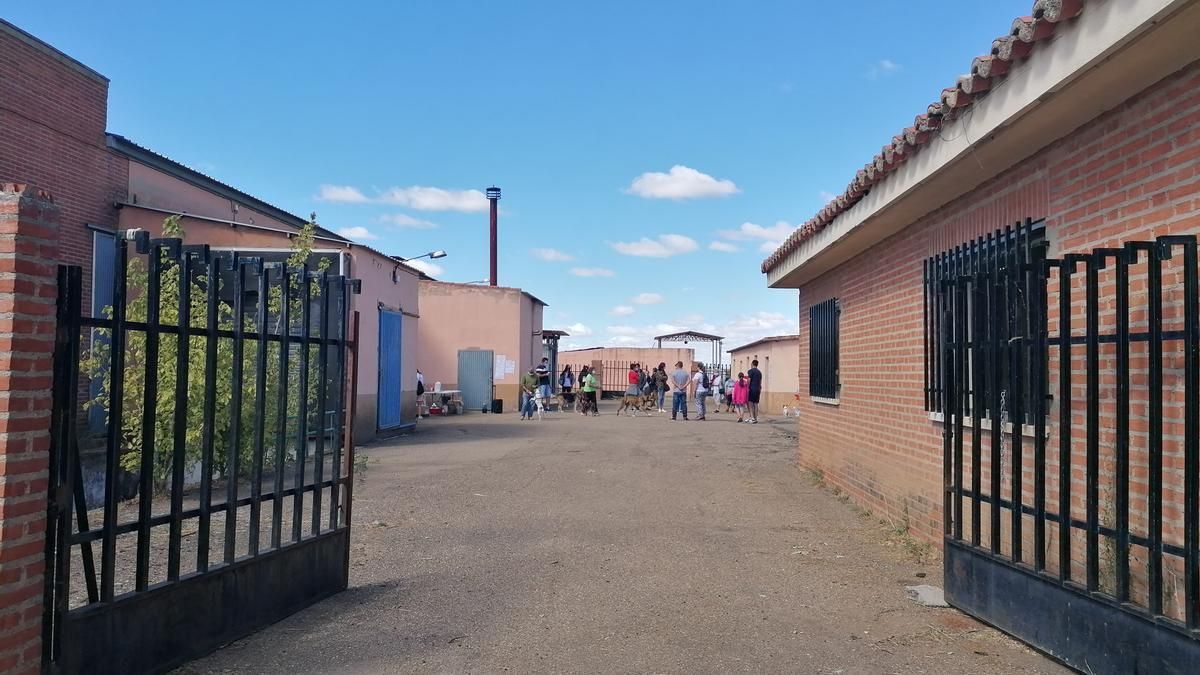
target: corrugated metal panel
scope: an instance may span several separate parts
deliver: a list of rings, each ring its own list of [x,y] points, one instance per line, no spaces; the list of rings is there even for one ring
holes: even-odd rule
[[[490,409],[493,389],[493,373],[494,353],[490,350],[459,350],[458,355],[458,387],[462,392],[463,405],[467,410],[478,411],[486,407]]]
[[[401,426],[402,422],[401,412],[403,376],[401,364],[402,334],[402,325],[403,315],[399,312],[384,309],[380,309],[379,322],[379,368],[377,425],[379,429],[389,429]]]

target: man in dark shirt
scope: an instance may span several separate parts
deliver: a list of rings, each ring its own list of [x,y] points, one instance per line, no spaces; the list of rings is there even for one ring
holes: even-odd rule
[[[747,373],[749,384],[748,399],[750,410],[750,417],[749,421],[752,425],[757,423],[758,407],[761,395],[763,374],[758,367],[759,363],[756,359],[752,361],[752,366]]]
[[[537,378],[537,393],[538,398],[542,399],[543,407],[547,406],[551,393],[551,371],[548,358],[543,358],[540,364],[535,368],[534,373]]]

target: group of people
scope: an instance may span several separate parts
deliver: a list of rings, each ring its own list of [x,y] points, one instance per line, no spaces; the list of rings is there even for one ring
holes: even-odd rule
[[[758,407],[761,396],[763,377],[757,360],[753,360],[750,370],[725,377],[719,372],[712,378],[703,364],[695,363],[686,371],[682,361],[676,362],[674,370],[668,374],[666,363],[661,363],[651,370],[638,363],[632,363],[627,374],[626,398],[637,396],[657,403],[657,411],[664,414],[667,392],[672,394],[671,420],[689,420],[688,401],[690,395],[695,404],[696,414],[695,420],[707,420],[708,398],[714,398],[714,412],[719,413],[723,404],[726,413],[736,412],[740,423],[758,424]],[[583,366],[577,376],[568,364],[560,374],[558,383],[566,400],[574,399],[576,387],[580,393],[578,409],[582,415],[598,415],[597,396],[600,385],[595,373],[587,366]],[[522,419],[531,418],[534,394],[546,399],[550,397],[548,359],[543,359],[542,365],[530,372],[528,382],[522,379],[522,394],[528,394],[528,400],[522,403]]]

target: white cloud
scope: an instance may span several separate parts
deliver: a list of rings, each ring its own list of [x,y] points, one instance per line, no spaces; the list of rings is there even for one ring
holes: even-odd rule
[[[407,214],[400,213],[398,214],[388,214],[382,215],[377,218],[378,222],[384,223],[396,227],[406,229],[435,229],[441,227],[436,223],[415,218]]]
[[[682,165],[675,165],[667,173],[657,172],[646,172],[633,180],[627,192],[644,198],[681,200],[687,199],[727,196],[740,192],[736,185],[729,179],[717,179],[709,175]]]
[[[619,305],[612,308],[609,313],[615,316],[628,316],[634,314],[636,311],[634,307],[626,305]]]
[[[615,272],[612,270],[604,268],[586,268],[576,267],[569,270],[570,274],[575,276],[588,278],[593,277],[611,277],[615,276]]]
[[[620,336],[620,335],[629,336],[637,335],[640,331],[636,327],[625,325],[615,325],[613,326],[606,326],[605,331],[611,335]]]
[[[654,304],[659,304],[664,301],[664,297],[660,294],[656,293],[644,292],[635,296],[630,300],[635,304],[647,305]]]
[[[439,277],[443,275],[446,270],[440,266],[427,260],[422,259],[420,260],[410,260],[405,262],[406,265],[415,268],[429,276],[434,277]]]
[[[365,203],[370,201],[363,193],[353,186],[343,186],[324,184],[319,187],[317,199],[324,201],[347,203]]]
[[[827,204],[836,199],[838,195],[827,191],[821,190],[819,193],[819,198],[822,204]]]
[[[489,205],[484,193],[478,190],[450,190],[434,187],[412,186],[407,188],[393,187],[380,194],[376,201],[383,203],[400,205],[424,211],[441,211],[480,212],[488,210]]]
[[[735,230],[722,230],[718,234],[725,239],[739,241],[760,241],[759,250],[763,252],[770,253],[778,248],[794,230],[793,226],[783,221],[778,221],[774,226],[766,227],[750,222],[744,222]]]
[[[319,187],[318,200],[345,203],[377,203],[403,206],[423,211],[483,212],[488,210],[489,204],[483,192],[474,189],[458,190],[424,186],[394,187],[385,190],[374,197],[369,197],[356,187],[324,184]]]
[[[902,68],[901,64],[886,58],[878,61],[868,70],[867,77],[873,80],[879,77],[899,72]]]
[[[566,262],[575,259],[571,255],[553,248],[535,248],[531,251],[534,256],[540,260],[550,262]]]
[[[715,251],[733,253],[741,250],[736,246],[727,242],[721,241],[712,241],[708,248]]]
[[[644,237],[634,242],[621,242],[613,243],[612,247],[620,253],[633,256],[663,258],[694,251],[699,247],[696,241],[687,236],[675,234],[665,234],[653,239]]]
[[[573,337],[583,337],[592,335],[593,333],[592,329],[584,324],[580,323],[576,323],[567,326],[565,330]]]
[[[342,236],[352,240],[372,240],[379,238],[366,228],[361,226],[354,226],[338,229],[337,233]]]

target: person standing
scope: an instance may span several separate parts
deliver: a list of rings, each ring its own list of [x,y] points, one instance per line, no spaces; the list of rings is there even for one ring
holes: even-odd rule
[[[566,406],[574,400],[572,392],[575,384],[574,374],[570,365],[566,365],[560,375],[559,380],[560,390],[562,393],[563,402],[561,408],[565,411]]]
[[[552,388],[551,384],[552,376],[548,358],[544,357],[534,371],[538,379],[537,396],[542,399],[543,408],[548,405],[549,399],[552,394]]]
[[[658,412],[665,413],[665,397],[668,386],[668,377],[666,371],[666,364],[660,361],[654,373],[654,383],[657,393]]]
[[[745,421],[744,416],[749,394],[749,383],[744,373],[738,372],[737,381],[733,386],[731,398],[738,415],[737,422],[741,423]]]
[[[585,398],[584,407],[582,414],[587,415],[589,408],[593,416],[598,416],[597,389],[599,384],[592,369],[585,367],[583,371],[587,374],[581,378],[581,382]]]
[[[714,399],[713,404],[714,412],[720,413],[720,407],[725,398],[722,372],[719,366],[717,371],[711,379],[711,385],[710,392]]]
[[[754,424],[758,423],[758,408],[761,396],[762,388],[763,375],[758,367],[759,363],[757,359],[753,359],[751,365],[752,367],[747,371],[748,385],[748,402],[750,413],[749,423]]]
[[[731,375],[725,382],[725,399],[726,411],[727,413],[732,412],[736,403],[733,399],[734,395],[736,378]],[[744,373],[738,373],[739,378],[744,377]]]
[[[538,379],[534,368],[530,368],[528,372],[523,375],[520,382],[521,394],[521,420],[532,419],[535,408],[534,399],[538,385]]]
[[[688,420],[687,400],[688,390],[691,379],[687,371],[684,370],[682,361],[678,361],[675,365],[675,370],[671,376],[670,383],[672,389],[673,399],[672,420],[676,420],[679,413],[682,412],[684,422]]]
[[[711,390],[708,375],[703,364],[693,364],[692,384],[693,394],[695,401],[697,413],[697,421],[701,421],[706,420],[706,400]]]

